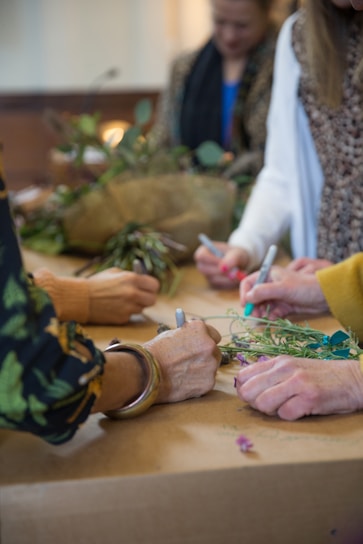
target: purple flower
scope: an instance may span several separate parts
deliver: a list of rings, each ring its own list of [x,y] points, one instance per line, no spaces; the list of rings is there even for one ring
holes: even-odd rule
[[[258,357],[257,361],[259,362],[266,361],[270,359],[271,358],[265,355],[262,355]]]
[[[240,362],[241,366],[248,366],[249,364],[248,360],[247,360],[243,354],[244,353],[238,353],[237,352],[236,357]]]
[[[241,452],[245,453],[252,449],[253,448],[253,444],[250,439],[248,439],[245,435],[241,434],[236,440],[236,443],[239,447]]]

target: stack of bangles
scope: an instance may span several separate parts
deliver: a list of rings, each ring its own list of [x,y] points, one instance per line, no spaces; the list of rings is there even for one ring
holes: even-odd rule
[[[123,351],[134,355],[142,366],[145,374],[146,385],[142,393],[134,400],[130,403],[118,409],[110,410],[103,413],[113,419],[124,419],[134,417],[139,415],[146,411],[155,401],[158,394],[160,382],[160,368],[158,363],[154,356],[146,349],[139,345],[131,343],[120,343],[113,343],[105,349],[105,352]]]

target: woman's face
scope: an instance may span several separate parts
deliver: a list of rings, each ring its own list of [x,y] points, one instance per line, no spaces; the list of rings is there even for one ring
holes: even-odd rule
[[[244,56],[252,49],[260,43],[265,35],[269,19],[267,14],[260,8],[257,0],[212,0],[213,35],[216,46],[224,58],[239,58]]]
[[[333,4],[339,8],[348,8],[352,7],[357,10],[363,10],[363,0],[331,0]]]

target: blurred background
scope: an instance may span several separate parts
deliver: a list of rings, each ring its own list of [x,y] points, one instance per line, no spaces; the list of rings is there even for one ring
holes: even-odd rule
[[[135,104],[142,98],[150,98],[154,105],[166,81],[171,60],[179,53],[193,49],[204,41],[210,31],[210,0],[83,0],[0,0],[0,140],[3,145],[3,159],[7,181],[10,189],[18,189],[33,183],[42,184],[47,182],[48,151],[55,144],[54,135],[44,121],[44,111],[48,108],[73,114],[85,112],[99,111],[104,121],[117,119],[132,122]],[[285,17],[290,5],[289,0],[276,0],[275,17],[281,19]]]

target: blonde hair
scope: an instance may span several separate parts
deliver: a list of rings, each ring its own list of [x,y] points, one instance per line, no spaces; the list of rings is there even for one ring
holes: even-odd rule
[[[304,0],[304,5],[306,10],[307,22],[305,36],[308,59],[308,67],[316,85],[319,101],[331,107],[336,108],[341,104],[342,96],[342,86],[346,65],[346,53],[349,36],[350,23],[353,17],[358,20],[363,30],[363,14],[349,9],[339,9],[329,0]],[[362,34],[361,43],[362,60],[359,64],[355,76],[356,82],[363,83],[363,36]]]

